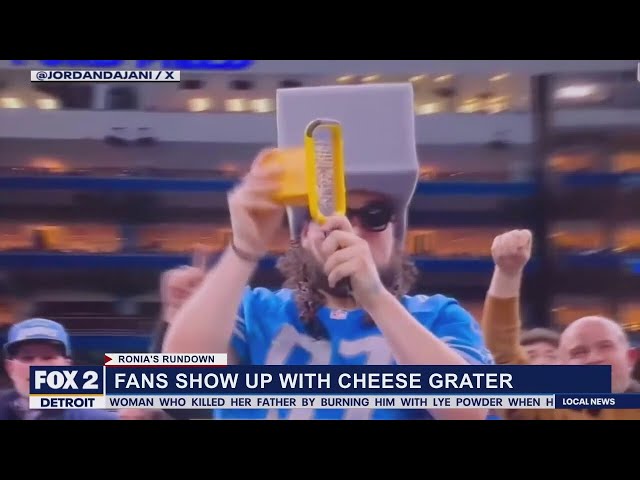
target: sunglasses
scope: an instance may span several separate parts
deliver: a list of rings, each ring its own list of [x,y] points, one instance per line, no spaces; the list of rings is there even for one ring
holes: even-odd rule
[[[352,223],[357,217],[361,226],[367,230],[374,232],[380,232],[384,231],[392,220],[394,215],[393,207],[389,203],[382,201],[375,202],[372,202],[358,209],[347,208],[346,215]]]

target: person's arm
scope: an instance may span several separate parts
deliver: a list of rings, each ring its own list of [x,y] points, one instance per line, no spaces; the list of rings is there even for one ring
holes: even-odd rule
[[[457,340],[459,334],[463,335],[470,330],[471,324],[464,325],[469,319],[475,323],[472,317],[461,308],[457,311],[450,309],[438,313],[445,319],[443,331],[448,331],[448,324],[455,325],[446,333],[437,333],[421,323],[407,310],[403,304],[384,288],[374,259],[369,246],[365,240],[356,235],[347,217],[343,216],[328,217],[322,227],[327,234],[320,246],[320,252],[327,257],[324,266],[329,286],[333,287],[344,278],[349,278],[355,300],[372,318],[389,344],[396,361],[401,364],[420,365],[468,365],[467,359],[460,354],[461,350],[454,348],[439,338],[452,335]],[[485,419],[487,414],[487,409],[441,410],[432,412],[435,417],[443,419]]]
[[[169,353],[230,353],[230,343],[243,295],[251,277],[257,267],[257,263],[240,257],[233,249],[228,248],[222,255],[215,267],[207,273],[201,285],[177,312],[167,330],[163,344],[163,351]]]
[[[522,279],[522,273],[510,275],[497,268],[494,271],[490,286],[485,299],[481,324],[487,345],[494,357],[497,364],[528,364],[528,359],[520,344],[520,333],[522,325],[520,314],[520,291]]]
[[[163,351],[170,353],[230,353],[230,343],[239,310],[245,289],[258,264],[259,259],[265,255],[282,225],[285,208],[272,200],[280,187],[280,179],[283,170],[281,166],[267,163],[273,150],[268,149],[261,152],[255,159],[249,172],[228,195],[228,201],[234,244],[223,252],[215,267],[206,274],[199,287],[179,309],[172,315],[173,319],[165,336]]]
[[[531,234],[527,231],[510,231],[495,238],[492,248],[492,255],[496,264],[489,289],[486,296],[481,324],[487,344],[498,364],[529,364],[528,358],[520,344],[521,319],[520,314],[520,296],[524,266],[530,257],[531,251]],[[566,418],[566,412],[561,410],[531,409],[506,409],[497,412],[505,419],[520,420],[558,420]]]
[[[510,275],[496,268],[485,300],[481,325],[488,346],[498,364],[524,365],[529,363],[528,358],[520,344],[521,319],[520,314],[520,291],[522,278],[520,273]],[[497,412],[501,417],[510,420],[556,420],[563,419],[565,414],[562,410],[524,409],[502,409]]]
[[[473,345],[469,344],[459,335],[459,331],[472,328],[470,323],[475,321],[460,307],[443,312],[445,316],[443,329],[450,330],[442,335],[450,338],[452,342],[448,343],[439,338],[441,334],[436,334],[425,327],[390,293],[386,292],[381,294],[367,311],[380,329],[384,337],[388,341],[397,363],[408,365],[470,365],[470,350],[475,349]],[[436,419],[469,420],[484,420],[489,410],[482,408],[477,409],[440,409],[430,412]],[[454,333],[448,337],[446,333]]]

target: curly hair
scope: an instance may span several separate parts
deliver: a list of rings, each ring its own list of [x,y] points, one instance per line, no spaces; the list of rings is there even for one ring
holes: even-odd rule
[[[317,339],[328,338],[327,330],[317,316],[318,311],[325,303],[325,298],[322,291],[335,293],[339,296],[343,296],[344,290],[338,286],[334,289],[329,288],[326,276],[315,257],[297,242],[291,242],[290,248],[278,261],[276,267],[285,279],[283,287],[293,289],[295,302],[302,322],[310,335]],[[384,285],[396,298],[400,299],[411,291],[418,277],[418,271],[410,257],[398,251],[392,257],[390,264],[379,272]],[[367,325],[374,323],[369,315],[365,314],[364,321]]]

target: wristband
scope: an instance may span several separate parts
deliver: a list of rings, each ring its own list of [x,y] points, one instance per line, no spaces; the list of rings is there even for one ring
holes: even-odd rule
[[[251,263],[258,263],[262,257],[250,254],[243,250],[238,248],[232,240],[230,245],[232,249],[236,256],[245,261]]]

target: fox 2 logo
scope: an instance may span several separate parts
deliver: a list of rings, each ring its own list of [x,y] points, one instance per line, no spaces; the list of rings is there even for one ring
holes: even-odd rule
[[[92,393],[97,394],[102,392],[103,385],[101,368],[55,367],[33,367],[30,376],[32,378],[31,393],[39,393],[43,394],[50,393]]]

